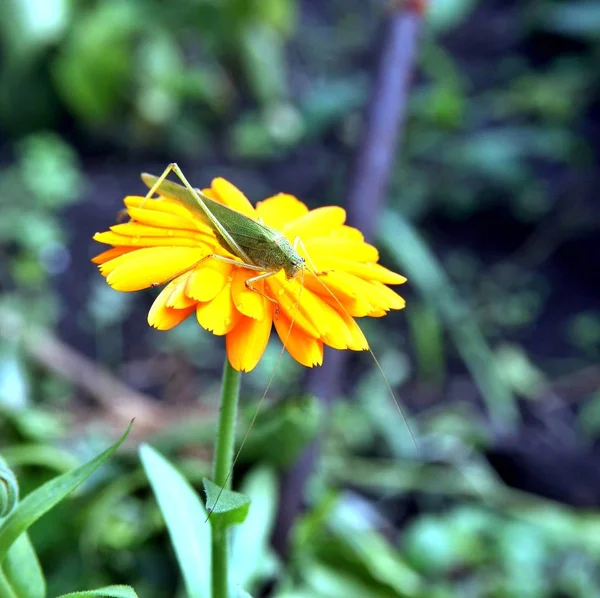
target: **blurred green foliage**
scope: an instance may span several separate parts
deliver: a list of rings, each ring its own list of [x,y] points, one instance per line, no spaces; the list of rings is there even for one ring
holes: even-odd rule
[[[600,1],[532,0],[518,3],[432,0],[422,38],[403,144],[393,171],[388,212],[381,228],[382,261],[409,274],[409,308],[385,330],[374,321],[363,326],[391,382],[417,414],[414,419],[424,450],[418,459],[406,459],[411,441],[378,373],[352,377],[345,386],[349,399],[337,405],[326,423],[321,404],[297,392],[303,372],[273,344],[246,383],[249,394],[260,396],[278,362],[271,397],[294,397],[263,412],[242,456],[241,488],[254,502],[235,538],[232,556],[241,587],[283,598],[394,597],[600,597],[598,494],[587,512],[508,488],[486,458],[509,437],[517,447],[549,422],[551,443],[591,459],[600,435],[600,400],[597,367],[600,345],[600,310],[592,276],[598,245],[597,176]],[[340,203],[352,153],[360,141],[361,113],[369,97],[372,51],[386,16],[384,3],[338,0],[326,3],[290,0],[106,0],[6,0],[0,4],[0,125],[3,135],[0,177],[0,452],[18,476],[22,496],[90,458],[105,446],[109,419],[77,388],[39,365],[23,337],[23,321],[59,332],[69,326],[70,340],[139,389],[161,395],[177,411],[179,395],[212,397],[221,357],[213,340],[190,321],[167,334],[142,330],[148,299],[112,292],[99,277],[87,285],[93,267],[69,281],[72,264],[88,253],[90,234],[114,221],[120,194],[138,191],[136,176],[150,160],[208,163],[211,177],[226,171],[234,181],[247,181],[253,200],[280,191],[304,190],[307,202]],[[48,580],[49,595],[115,583],[131,583],[142,598],[182,595],[182,584],[159,510],[134,451],[124,451],[30,531]],[[276,472],[286,469],[315,437],[321,439],[324,453],[308,490],[307,509],[294,526],[287,564],[269,546],[279,500]],[[211,401],[205,400],[209,416],[176,424],[144,438],[168,457],[198,490],[209,471],[208,451],[214,432]],[[546,476],[568,493],[571,478],[562,478],[558,465]],[[561,247],[588,244],[556,260]],[[543,476],[531,465],[521,478]]]

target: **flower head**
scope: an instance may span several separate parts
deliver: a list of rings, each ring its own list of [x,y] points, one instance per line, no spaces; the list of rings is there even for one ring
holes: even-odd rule
[[[299,253],[306,259],[307,267],[288,280],[283,269],[268,277],[245,284],[262,273],[220,259],[216,256],[242,261],[220,245],[214,233],[199,217],[172,198],[147,199],[136,196],[125,197],[124,202],[131,221],[112,226],[109,231],[95,234],[94,240],[113,246],[93,259],[111,286],[119,291],[134,291],[167,283],[154,302],[148,315],[148,324],[162,331],[172,328],[194,313],[201,326],[216,335],[225,335],[228,359],[235,369],[249,372],[256,366],[265,349],[273,326],[290,354],[301,364],[310,367],[322,364],[324,344],[337,349],[367,350],[368,344],[354,317],[381,317],[391,309],[403,309],[405,301],[386,285],[404,283],[406,278],[379,265],[377,249],[365,242],[359,230],[345,225],[345,211],[339,207],[326,207],[310,210],[295,197],[285,194],[276,195],[258,203],[255,209],[240,190],[222,178],[215,178],[210,188],[202,190],[205,195],[280,232],[292,243],[299,237]]]

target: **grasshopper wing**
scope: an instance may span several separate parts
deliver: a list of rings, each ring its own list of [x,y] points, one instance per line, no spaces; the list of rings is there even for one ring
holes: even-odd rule
[[[212,228],[222,246],[247,263],[253,264],[253,260],[243,248],[253,249],[262,241],[270,241],[281,235],[278,232],[250,218],[243,214],[207,197],[196,188],[193,193],[185,187],[168,180],[164,180],[157,190],[163,196],[178,201],[200,218],[204,222]],[[156,183],[158,177],[143,172],[142,177],[143,182],[150,188]]]

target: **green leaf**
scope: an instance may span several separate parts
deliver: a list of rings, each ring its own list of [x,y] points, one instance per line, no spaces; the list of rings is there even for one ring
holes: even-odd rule
[[[118,448],[129,434],[132,424],[130,424],[125,432],[118,441],[102,453],[87,463],[47,482],[24,498],[13,512],[5,519],[0,527],[0,563],[4,560],[10,548],[20,535],[47,512],[81,484],[109,458]]]
[[[595,0],[584,0],[579,2],[555,3],[541,7],[540,16],[543,24],[549,29],[565,35],[586,39],[594,39],[596,40],[600,38],[600,4]]]
[[[268,105],[278,100],[287,98],[286,69],[283,40],[280,34],[275,30],[263,24],[256,24],[248,24],[244,29],[241,41],[242,50],[241,55],[244,64],[246,77],[256,99],[262,103]]]
[[[46,594],[46,583],[36,554],[27,533],[23,533],[12,545],[2,565],[2,568],[6,582],[10,585],[14,594],[20,598],[45,598]]]
[[[56,598],[138,598],[138,596],[131,586],[121,585],[113,585],[93,590],[83,591],[64,594]]]
[[[210,595],[209,591],[211,578],[210,562],[211,546],[211,526],[206,522],[207,514],[197,494],[184,477],[161,455],[149,445],[141,445],[140,455],[144,469],[152,487],[162,514],[165,520],[184,580],[189,598],[204,598]]]
[[[359,522],[358,514],[359,510],[354,500],[339,502],[332,511],[327,522],[328,526],[350,551],[347,558],[356,560],[356,565],[353,569],[353,573],[358,576],[359,566],[364,568],[377,583],[387,585],[400,595],[405,596],[416,596],[421,595],[422,587],[422,581],[417,573],[406,563],[402,557],[384,537],[374,529],[370,529]]]
[[[276,473],[272,468],[262,467],[251,471],[244,479],[243,492],[252,500],[252,507],[247,518],[242,526],[237,526],[233,531],[230,561],[234,580],[244,587],[253,588],[255,584],[268,578],[276,577],[276,562],[270,546],[270,538],[276,517],[279,492]]]
[[[3,598],[19,598],[15,593],[3,572],[0,567],[0,595]]]
[[[261,416],[244,450],[244,460],[257,460],[270,462],[281,469],[287,469],[297,460],[304,449],[317,435],[322,426],[324,412],[321,404],[313,395],[307,395],[292,398],[268,408]],[[270,450],[272,446],[277,446],[277,451]],[[254,408],[249,410],[252,414]]]
[[[211,514],[211,520],[213,524],[225,527],[243,522],[248,514],[249,506],[251,501],[249,497],[240,493],[221,488],[205,477],[203,481],[206,497],[206,508]]]
[[[142,8],[135,3],[116,1],[105,1],[88,10],[71,30],[68,38],[61,46],[61,50],[52,64],[52,73],[57,91],[73,113],[82,121],[92,125],[100,126],[125,106],[134,71],[135,57],[134,47],[136,34],[144,25],[145,15]]]
[[[475,6],[475,0],[437,0],[428,4],[426,15],[428,24],[434,29],[442,31],[455,27],[468,16]]]
[[[55,470],[55,473],[64,473],[78,466],[80,462],[74,454],[63,448],[59,448],[46,444],[33,444],[24,443],[3,448],[2,455],[9,464],[13,467],[17,466],[21,467],[25,465],[30,466],[43,467]]]

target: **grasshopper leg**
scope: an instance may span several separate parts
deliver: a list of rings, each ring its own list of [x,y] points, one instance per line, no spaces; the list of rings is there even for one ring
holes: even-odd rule
[[[278,306],[277,301],[259,290],[252,285],[252,283],[265,279],[278,273],[271,271],[263,272],[264,268],[249,264],[216,254],[209,254],[201,259],[196,265],[210,258],[213,258],[223,262],[228,263],[234,266],[249,269],[255,271],[262,272],[264,273],[246,280],[245,285],[248,289],[257,293],[271,302]]]
[[[151,198],[155,194],[162,183],[171,172],[174,171],[177,166],[175,163],[172,163],[167,166],[163,172],[150,189],[146,195],[140,207],[143,207],[145,201]]]
[[[264,297],[276,305],[277,315],[279,312],[279,305],[277,301],[264,293],[260,291],[251,284],[253,283],[273,276],[278,273],[273,271],[268,271],[260,275],[247,279],[245,283],[246,287]]]

